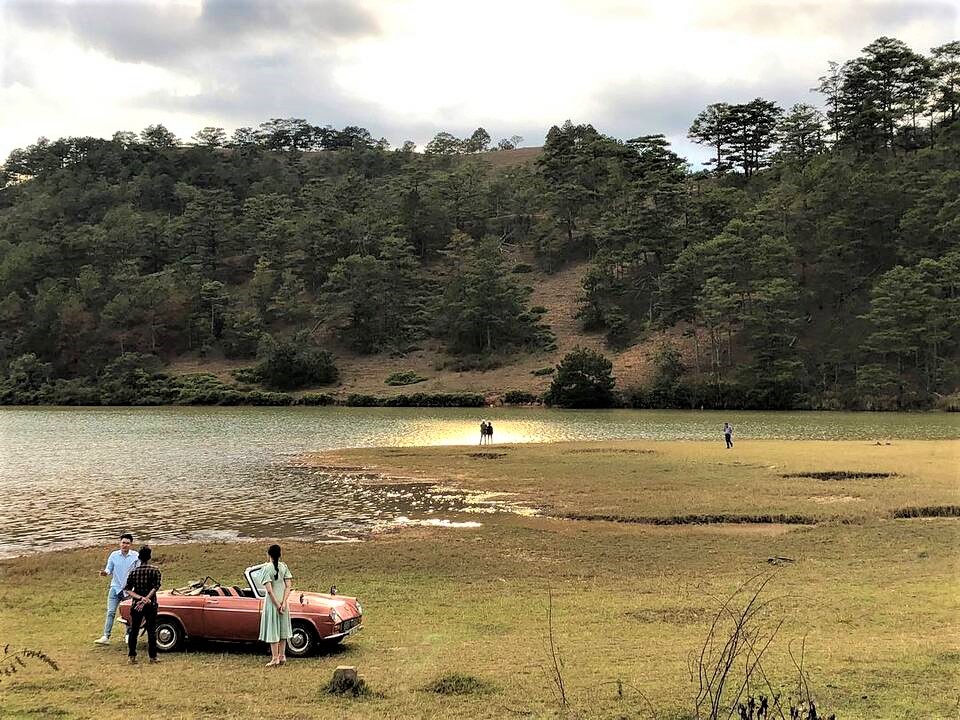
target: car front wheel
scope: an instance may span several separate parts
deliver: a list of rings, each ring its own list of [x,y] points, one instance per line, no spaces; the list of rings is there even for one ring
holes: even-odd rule
[[[293,657],[306,657],[310,655],[315,651],[317,644],[317,640],[315,632],[307,623],[300,621],[295,621],[292,626],[292,635],[287,641],[287,654]]]
[[[169,617],[159,617],[157,620],[156,630],[157,648],[159,652],[170,652],[179,649],[183,644],[185,638],[185,634],[181,625],[176,619]]]

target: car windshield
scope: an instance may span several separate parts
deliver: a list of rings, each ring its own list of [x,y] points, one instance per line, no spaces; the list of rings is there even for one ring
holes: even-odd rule
[[[259,564],[247,568],[244,573],[247,579],[257,596],[264,597],[266,593],[263,586],[260,581],[260,571],[264,564]]]

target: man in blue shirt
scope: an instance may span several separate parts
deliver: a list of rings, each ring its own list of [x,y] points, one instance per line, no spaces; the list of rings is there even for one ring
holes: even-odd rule
[[[107,596],[107,607],[103,635],[93,642],[99,645],[108,645],[118,606],[123,597],[123,592],[129,572],[139,564],[138,554],[131,551],[133,536],[129,533],[125,533],[120,536],[120,549],[114,551],[109,555],[105,567],[98,573],[101,577],[110,575],[111,581]]]

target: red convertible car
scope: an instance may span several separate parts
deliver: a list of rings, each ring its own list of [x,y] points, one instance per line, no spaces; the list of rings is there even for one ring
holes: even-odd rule
[[[222,641],[258,641],[260,618],[265,593],[258,581],[261,564],[245,569],[246,587],[221,585],[208,577],[187,587],[158,593],[157,646],[159,651],[167,652],[179,649],[188,638]],[[335,588],[331,588],[331,594],[293,591],[289,598],[293,634],[287,645],[287,655],[295,657],[306,657],[323,645],[333,645],[362,628],[362,608],[357,598],[338,595]],[[126,599],[119,607],[121,622],[129,624],[131,601]]]

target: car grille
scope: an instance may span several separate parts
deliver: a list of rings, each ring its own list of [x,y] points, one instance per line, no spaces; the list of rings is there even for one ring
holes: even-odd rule
[[[360,624],[362,618],[358,617],[354,617],[343,621],[341,625],[341,631],[345,632],[356,626]]]

